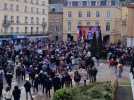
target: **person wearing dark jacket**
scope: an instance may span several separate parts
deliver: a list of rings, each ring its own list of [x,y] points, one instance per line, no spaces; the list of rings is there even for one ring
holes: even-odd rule
[[[50,91],[52,88],[52,82],[51,78],[48,77],[46,80],[46,96],[50,97],[51,96]]]
[[[61,82],[59,77],[58,76],[58,75],[54,77],[52,81],[54,88],[54,92],[55,92],[59,89],[61,88]]]
[[[134,79],[134,55],[133,53],[132,61],[131,62],[131,66],[130,71],[132,74]]]
[[[15,86],[13,91],[12,94],[14,98],[14,100],[20,100],[21,92],[21,91],[18,86]]]
[[[0,70],[0,100],[2,96],[3,84],[3,72],[4,71]]]
[[[43,78],[42,76],[43,81],[42,79],[43,83],[42,86],[43,84],[42,92],[43,94],[46,87],[47,75],[46,73],[43,73]]]
[[[31,93],[31,89],[32,85],[31,84],[27,79],[24,85],[24,86],[26,93],[26,100],[28,100],[28,92],[30,94],[31,100],[33,100],[33,98]]]
[[[8,86],[12,87],[11,86],[13,76],[11,72],[9,72],[6,74],[6,78]]]
[[[96,78],[98,71],[95,67],[93,67],[92,72],[93,78],[93,82],[96,82]]]
[[[35,93],[35,89],[37,93],[38,91],[39,80],[39,76],[37,75],[36,74],[34,81],[34,91]]]
[[[4,80],[0,79],[0,100],[2,96],[3,85],[3,81]]]

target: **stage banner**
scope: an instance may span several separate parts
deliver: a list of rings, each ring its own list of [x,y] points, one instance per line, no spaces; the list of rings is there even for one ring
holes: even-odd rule
[[[77,36],[79,40],[81,39],[85,40],[89,40],[93,39],[93,35],[95,32],[97,39],[99,36],[99,31],[98,26],[78,26],[77,29]]]

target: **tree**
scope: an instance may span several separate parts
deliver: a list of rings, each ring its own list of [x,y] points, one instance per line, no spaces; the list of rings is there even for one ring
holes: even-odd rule
[[[102,52],[103,47],[102,36],[101,30],[99,25],[98,27],[98,32],[99,30],[98,35],[99,33],[98,42],[98,51],[100,57]]]
[[[96,55],[98,51],[98,45],[96,37],[96,33],[93,34],[93,39],[91,45],[92,56],[96,56]]]

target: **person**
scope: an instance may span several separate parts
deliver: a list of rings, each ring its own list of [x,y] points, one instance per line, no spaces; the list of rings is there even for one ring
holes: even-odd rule
[[[64,82],[66,87],[71,87],[72,85],[72,81],[71,77],[68,72],[66,72],[64,78]]]
[[[7,82],[8,86],[12,87],[11,86],[13,76],[11,72],[7,72],[6,77]]]
[[[93,67],[92,71],[93,81],[94,82],[96,82],[96,78],[98,71],[96,67]]]
[[[134,79],[134,55],[133,53],[132,61],[131,62],[131,66],[130,71],[132,74]]]
[[[29,93],[32,100],[33,100],[33,98],[31,93],[31,89],[32,85],[31,84],[27,79],[24,85],[24,86],[26,93],[26,100],[28,100],[28,93]]]
[[[59,89],[61,88],[61,82],[59,76],[58,78],[58,73],[52,80],[53,85],[54,89],[54,93],[55,92]]]
[[[118,75],[120,79],[122,76],[123,68],[124,64],[123,55],[119,60],[119,62],[117,66],[119,73],[119,75]]]
[[[86,69],[81,68],[80,67],[79,72],[81,76],[81,78],[84,82],[84,86],[86,86],[86,81],[88,76],[87,73]]]
[[[20,82],[21,76],[21,67],[19,65],[16,69],[16,78],[18,82]]]
[[[38,73],[36,76],[35,74],[34,85],[34,91],[35,93],[35,89],[37,93],[38,91],[39,79]]]
[[[0,100],[2,98],[2,94],[3,86],[3,81],[4,80],[0,79]]]
[[[18,86],[15,86],[13,92],[12,93],[14,100],[20,100],[21,92],[21,91]]]
[[[4,71],[0,70],[0,100],[2,98],[2,94],[3,86],[3,72]]]
[[[22,80],[25,80],[26,74],[26,70],[24,65],[22,65],[21,70],[21,75],[22,73],[21,77],[22,75]]]
[[[4,100],[11,100],[12,98],[12,96],[11,87],[8,86],[5,91],[4,95],[2,96],[6,99]]]
[[[43,84],[42,90],[42,92],[43,94],[46,87],[46,83],[48,76],[47,78],[47,73],[45,71],[43,74],[42,80],[43,78],[42,82],[43,82],[42,86]]]
[[[49,76],[46,80],[46,96],[49,97],[51,96],[50,91],[52,88],[52,81],[50,77]]]
[[[79,83],[81,79],[81,77],[78,71],[75,71],[74,74],[74,80],[77,86],[78,84],[79,86]]]

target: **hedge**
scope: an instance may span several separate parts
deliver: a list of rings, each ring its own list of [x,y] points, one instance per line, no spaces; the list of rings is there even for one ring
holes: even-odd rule
[[[55,92],[53,98],[53,100],[115,100],[116,92],[118,84],[117,81],[113,81],[115,82],[102,82],[91,84],[87,86],[77,87],[71,88],[67,88],[61,89]]]

